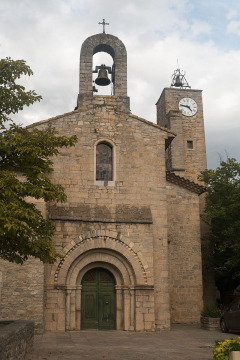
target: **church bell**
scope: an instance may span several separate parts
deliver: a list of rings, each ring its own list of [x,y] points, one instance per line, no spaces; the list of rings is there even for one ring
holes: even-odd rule
[[[108,78],[108,74],[106,69],[104,68],[100,68],[99,73],[98,71],[98,76],[95,80],[95,83],[100,86],[106,86],[110,84],[110,79]]]
[[[175,79],[175,82],[173,86],[178,87],[182,87],[183,85],[182,81],[181,80],[179,75],[177,75]]]

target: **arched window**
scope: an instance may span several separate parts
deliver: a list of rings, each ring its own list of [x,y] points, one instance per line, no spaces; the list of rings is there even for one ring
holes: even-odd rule
[[[96,147],[96,180],[99,181],[113,181],[113,149],[111,145],[105,142],[100,142]]]

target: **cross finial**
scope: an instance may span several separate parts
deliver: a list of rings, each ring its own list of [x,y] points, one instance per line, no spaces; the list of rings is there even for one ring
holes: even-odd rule
[[[109,25],[109,23],[105,23],[105,19],[104,18],[102,24],[101,22],[97,23],[103,25],[103,33],[105,33],[105,25]]]

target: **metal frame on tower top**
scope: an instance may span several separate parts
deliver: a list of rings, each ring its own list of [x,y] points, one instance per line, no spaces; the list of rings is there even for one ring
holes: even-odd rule
[[[191,88],[188,83],[185,77],[185,72],[181,70],[179,68],[175,70],[173,76],[172,74],[172,78],[171,87],[184,88]]]

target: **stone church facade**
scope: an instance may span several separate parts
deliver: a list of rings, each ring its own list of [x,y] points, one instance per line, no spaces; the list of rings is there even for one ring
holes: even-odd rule
[[[67,202],[63,204],[39,204],[45,216],[54,221],[56,230],[53,240],[57,251],[64,256],[53,265],[44,265],[37,260],[31,259],[21,266],[4,262],[0,262],[0,294],[2,319],[34,319],[38,330],[59,331],[89,329],[108,329],[142,331],[153,331],[170,328],[171,323],[199,323],[203,295],[202,288],[200,221],[201,194],[204,190],[197,180],[198,173],[206,167],[206,155],[201,90],[165,88],[157,103],[157,124],[153,123],[132,114],[130,110],[130,101],[127,95],[127,53],[124,45],[117,37],[104,33],[88,37],[82,45],[80,60],[80,88],[76,110],[29,126],[42,129],[51,123],[61,135],[77,135],[78,141],[75,147],[61,150],[60,155],[54,159],[53,182],[64,186],[67,196]],[[92,71],[93,54],[104,51],[113,57],[113,95],[106,96],[93,94]],[[190,99],[197,104],[197,111],[192,116],[179,110],[179,103],[184,99]],[[189,110],[191,105],[182,105]]]

